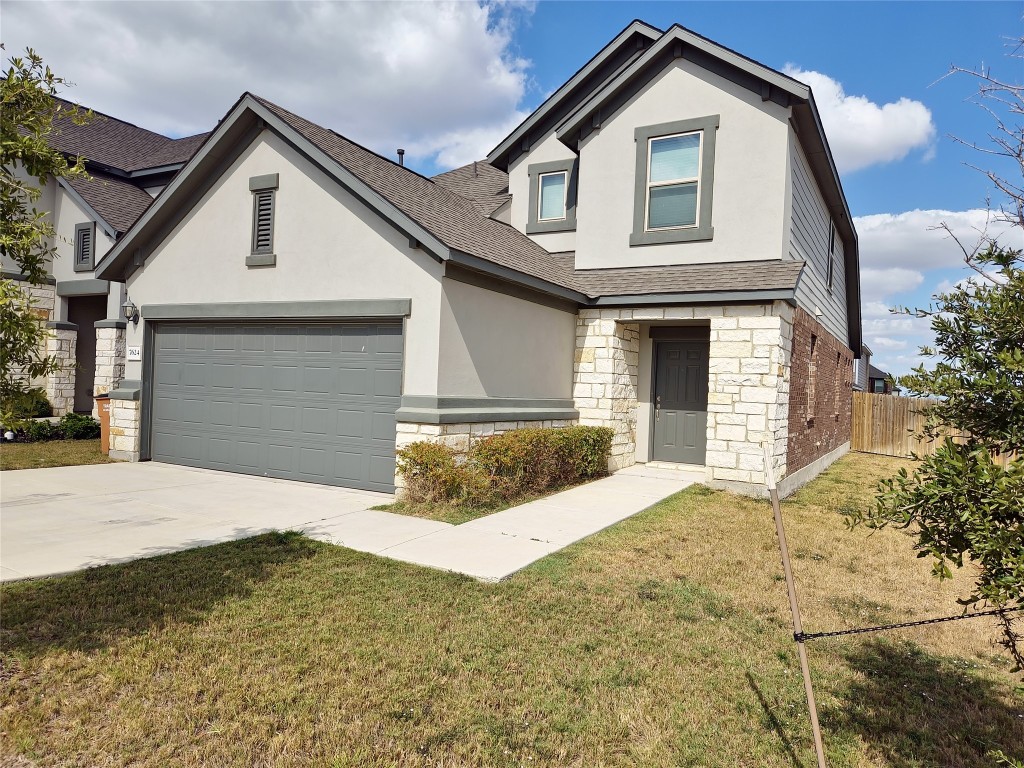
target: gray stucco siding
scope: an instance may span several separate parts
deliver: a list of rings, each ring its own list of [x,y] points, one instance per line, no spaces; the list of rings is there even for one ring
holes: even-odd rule
[[[264,131],[248,146],[164,240],[155,244],[144,265],[128,278],[127,291],[137,306],[334,302],[349,300],[406,302],[409,308],[404,327],[403,393],[437,395],[438,345],[442,265],[424,251],[412,248],[404,236],[272,132]],[[249,178],[278,173],[280,185],[275,202],[275,269],[248,269],[245,260],[251,245],[252,194],[249,189]],[[127,346],[144,346],[146,317],[127,328]],[[127,377],[142,379],[142,363],[129,360]]]
[[[576,313],[574,308],[558,307],[532,301],[446,277],[444,284],[440,323],[439,395],[453,397],[544,399],[571,399]]]

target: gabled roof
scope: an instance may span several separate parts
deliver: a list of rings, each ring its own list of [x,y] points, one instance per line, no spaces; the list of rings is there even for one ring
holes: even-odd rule
[[[84,202],[98,218],[101,224],[109,224],[108,234],[114,238],[127,231],[134,222],[149,206],[153,201],[153,197],[139,187],[119,177],[95,171],[87,178],[60,179],[59,184]]]
[[[533,135],[548,131],[548,123],[555,124],[569,111],[584,100],[610,78],[640,55],[645,48],[662,36],[662,31],[640,20],[634,20],[571,77],[535,110],[488,154],[487,161],[500,168],[507,168],[511,159],[523,150],[523,141],[528,146]]]
[[[483,215],[488,216],[492,214],[512,197],[508,190],[508,174],[485,161],[475,161],[467,165],[432,177],[433,181],[447,188],[472,202]]]
[[[349,140],[261,98],[245,93],[220,124],[210,139],[98,266],[97,275],[104,279],[121,279],[133,266],[138,249],[143,252],[189,210],[214,179],[264,128],[275,132],[426,251],[441,259],[580,303],[614,303],[615,299],[635,301],[638,295],[661,298],[717,294],[752,300],[792,297],[803,262],[752,262],[718,265],[713,271],[704,266],[654,267],[576,271],[573,253],[551,254],[511,226],[488,218],[470,201],[443,184],[420,175]],[[501,172],[484,171],[483,181],[478,166],[476,177],[464,169],[446,175],[446,181],[472,193],[490,193],[502,180]]]
[[[83,125],[76,124],[70,115],[74,104],[57,98],[63,108],[56,115],[48,141],[51,147],[69,155],[85,157],[90,163],[102,166],[117,175],[130,175],[139,171],[184,163],[208,134],[204,134],[178,139],[173,139],[105,114],[93,111],[94,117]]]

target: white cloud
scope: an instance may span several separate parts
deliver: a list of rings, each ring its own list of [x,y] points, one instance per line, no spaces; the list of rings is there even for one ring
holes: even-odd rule
[[[874,269],[869,268],[861,268],[861,287],[862,295],[865,300],[880,299],[895,294],[913,290],[917,288],[922,284],[924,277],[921,272],[902,268]]]
[[[991,220],[987,211],[980,209],[963,211],[929,210],[916,210],[895,214],[878,214],[856,217],[854,221],[859,237],[862,269],[889,269],[897,267],[914,270],[924,270],[960,267],[963,263],[963,253],[955,240],[945,232],[936,228],[945,222],[967,249],[974,248],[983,232],[1005,244],[1017,248],[1024,248],[1024,231],[1001,221]]]
[[[407,147],[410,157],[437,157],[450,166],[482,157],[523,117],[517,110],[527,88],[529,62],[514,54],[512,42],[516,25],[533,10],[530,3],[457,2],[353,3],[329,2],[136,2],[44,3],[9,0],[4,3],[4,39],[9,56],[31,45],[57,73],[77,84],[65,95],[93,108],[166,134],[186,135],[211,129],[244,90],[252,91],[392,157],[397,146]]]
[[[820,72],[804,70],[793,64],[785,64],[784,73],[811,86],[839,172],[851,172],[873,165],[887,163],[902,159],[915,149],[924,150],[924,159],[929,160],[934,154],[934,142],[936,131],[930,110],[921,102],[904,97],[895,102],[879,105],[866,97],[847,94],[840,82]]]

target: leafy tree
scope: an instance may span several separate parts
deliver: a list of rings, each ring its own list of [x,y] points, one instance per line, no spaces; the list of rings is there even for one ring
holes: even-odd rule
[[[941,579],[951,576],[950,566],[962,567],[966,559],[978,569],[973,590],[959,601],[965,605],[986,604],[999,608],[1004,644],[1020,669],[1024,669],[1015,612],[1024,607],[1024,258],[1020,252],[983,235],[975,249],[961,247],[973,276],[934,298],[934,307],[911,313],[929,318],[936,345],[920,349],[923,355],[937,359],[932,369],[921,366],[897,381],[911,396],[936,396],[940,402],[929,407],[922,437],[943,441],[934,454],[923,459],[912,472],[903,471],[880,484],[877,504],[872,510],[846,511],[850,525],[914,527],[918,557],[933,557],[933,573]],[[996,120],[992,149],[961,142],[1009,162],[1014,178],[992,171],[984,171],[1006,200],[993,215],[1012,225],[1011,233],[1024,231],[1024,127],[1009,122],[1024,115],[1023,86],[997,81],[986,71],[974,71],[987,110]],[[992,460],[994,453],[1011,457],[1004,467]],[[910,313],[906,307],[892,311]]]
[[[70,159],[49,146],[48,139],[55,119],[64,111],[81,125],[91,116],[55,99],[59,87],[66,84],[65,80],[55,75],[35,52],[28,48],[24,57],[12,57],[0,82],[0,250],[4,263],[19,270],[31,285],[42,285],[47,278],[47,265],[55,255],[56,233],[45,212],[34,207],[48,178],[71,178],[85,175],[84,159]],[[16,281],[0,278],[0,421],[9,427],[17,422],[9,408],[13,400],[28,389],[30,379],[45,375],[57,368],[55,360],[45,356],[45,311],[40,311]]]

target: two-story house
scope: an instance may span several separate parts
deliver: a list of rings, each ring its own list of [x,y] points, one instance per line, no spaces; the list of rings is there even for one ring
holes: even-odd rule
[[[629,25],[481,161],[430,179],[252,94],[244,93],[174,180],[100,262],[97,278],[125,282],[134,320],[127,325],[127,377],[113,396],[113,455],[380,490],[395,487],[395,449],[416,440],[440,440],[462,450],[476,437],[528,425],[600,424],[615,429],[612,470],[640,462],[703,467],[708,484],[758,494],[763,484],[762,444],[768,443],[784,492],[806,481],[849,448],[853,351],[861,348],[857,237],[809,87],[676,25],[664,32],[639,21]]]
[[[47,353],[56,358],[62,367],[41,382],[57,416],[70,412],[95,412],[93,395],[105,393],[116,387],[124,376],[124,328],[121,306],[125,297],[123,283],[97,278],[95,271],[97,264],[149,205],[205,138],[206,134],[179,139],[172,139],[98,112],[82,126],[72,120],[73,105],[58,98],[61,107],[47,140],[51,147],[71,158],[84,157],[88,178],[46,180],[36,207],[54,227],[56,237],[48,245],[56,250],[48,268],[51,277],[46,285],[30,289],[38,310],[46,313],[50,332]],[[24,280],[16,265],[3,257],[3,277],[16,280]],[[27,183],[37,184],[37,180],[25,178]]]

